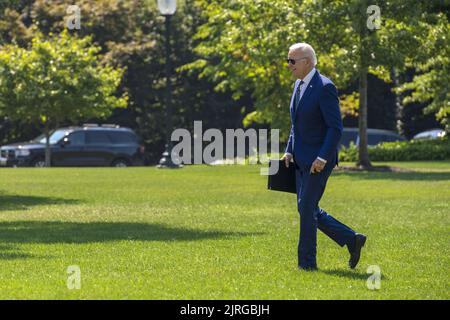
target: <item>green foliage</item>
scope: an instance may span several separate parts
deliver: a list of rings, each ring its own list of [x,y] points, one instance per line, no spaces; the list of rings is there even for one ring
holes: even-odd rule
[[[27,14],[25,10],[21,15],[21,11],[26,7],[26,2],[18,0],[2,0],[0,3],[0,46],[4,43],[9,43],[13,42],[24,46],[27,42],[31,41],[32,35],[31,30],[27,28],[23,20],[27,18]]]
[[[50,154],[49,137],[51,130],[56,129],[61,123],[75,123],[83,119],[108,117],[114,108],[124,108],[127,104],[127,97],[124,93],[119,99],[115,94],[120,83],[124,70],[107,65],[101,65],[98,56],[100,48],[92,45],[90,37],[79,39],[65,31],[56,37],[50,34],[50,38],[45,39],[40,33],[33,39],[30,49],[25,49],[13,44],[3,46],[0,51],[0,111],[10,119],[40,126],[47,139],[46,154],[46,165],[50,166]]]
[[[343,117],[348,116],[356,116],[358,115],[359,103],[359,93],[357,92],[352,92],[351,94],[343,95],[340,96],[340,105],[341,113]]]
[[[203,120],[204,127],[227,128],[234,128],[241,117],[240,110],[244,102],[232,100],[229,92],[221,93],[213,92],[214,84],[208,79],[198,79],[198,71],[185,71],[178,68],[199,58],[193,51],[196,40],[192,37],[204,20],[200,13],[200,8],[196,6],[194,0],[177,0],[177,12],[171,19],[171,43],[172,51],[169,57],[165,57],[165,35],[164,17],[160,15],[156,5],[156,0],[80,0],[75,2],[81,9],[81,29],[70,31],[80,37],[91,36],[93,42],[100,47],[102,63],[125,68],[121,88],[129,94],[129,102],[126,109],[116,109],[106,121],[135,129],[151,154],[152,161],[156,162],[164,149],[165,139],[164,133],[173,128],[167,128],[167,115],[164,97],[165,91],[165,75],[164,68],[166,59],[170,62],[172,87],[173,123],[175,127],[191,128],[194,120]],[[11,17],[0,23],[0,35],[4,34],[8,43],[14,42],[24,46],[29,42],[28,33],[40,32],[46,36],[50,33],[57,34],[66,29],[67,15],[66,10],[68,5],[75,3],[70,0],[33,0],[18,6],[7,6]],[[6,131],[8,141],[20,138],[10,136],[12,128]],[[26,24],[25,32],[18,32]],[[100,119],[89,119],[93,122],[103,121]]]
[[[447,136],[446,138],[431,140],[416,140],[396,142],[388,142],[369,148],[369,155],[372,161],[410,161],[433,160],[450,160],[450,140]],[[339,157],[340,161],[344,161],[348,162],[357,160],[358,156],[358,149],[353,143],[347,148],[340,149]]]
[[[184,68],[197,68],[201,70],[200,76],[208,78],[217,83],[216,90],[223,91],[228,89],[233,91],[236,99],[240,97],[246,92],[251,92],[254,99],[256,109],[243,122],[249,124],[251,120],[257,119],[261,122],[271,122],[278,125],[282,123],[288,127],[289,117],[286,105],[291,93],[289,88],[292,82],[285,66],[285,58],[288,45],[295,42],[295,32],[289,32],[300,28],[300,20],[295,19],[295,13],[292,9],[293,4],[285,0],[279,1],[197,1],[207,22],[199,28],[196,37],[199,41],[195,51],[202,57]],[[291,21],[290,25],[285,23]]]
[[[119,98],[114,95],[120,83],[124,70],[105,65],[100,65],[98,55],[100,48],[93,46],[90,37],[79,39],[64,32],[57,36],[48,39],[38,36],[34,38],[30,49],[24,49],[14,45],[5,45],[0,52],[0,107],[10,119],[20,119],[30,123],[37,123],[48,128],[54,128],[65,121],[73,122],[94,117],[107,117],[114,108],[124,108],[127,103],[126,94]]]
[[[415,68],[418,74],[414,76],[412,81],[404,84],[397,89],[397,92],[406,94],[403,100],[405,104],[416,102],[429,103],[424,112],[435,114],[437,119],[445,126],[447,133],[450,133],[450,93],[449,89],[450,77],[450,30],[448,21],[446,15],[442,13],[437,15],[434,22],[435,27],[427,29],[426,41],[421,48],[421,54],[407,64],[410,68]]]
[[[246,117],[246,124],[254,121],[270,123],[274,127],[282,128],[282,139],[287,137],[289,126],[288,102],[292,91],[292,82],[285,66],[285,59],[289,45],[298,42],[308,42],[315,48],[318,56],[318,67],[322,73],[330,77],[342,89],[357,79],[365,69],[386,81],[390,81],[390,68],[396,67],[403,71],[406,62],[419,54],[417,48],[421,48],[428,40],[428,34],[435,27],[434,14],[427,12],[427,1],[406,0],[395,0],[387,2],[373,2],[357,0],[346,1],[326,0],[322,1],[310,0],[299,2],[284,0],[272,1],[256,0],[223,1],[217,0],[197,0],[207,21],[199,30],[196,36],[201,41],[195,49],[201,58],[185,67],[201,69],[201,75],[218,82],[216,90],[231,89],[238,98],[243,92],[250,91],[255,102],[256,110]],[[367,7],[372,4],[378,4],[381,9],[381,28],[373,31],[367,29]],[[357,105],[352,102],[352,109]]]
[[[348,148],[344,147],[341,148],[339,152],[339,161],[344,162],[354,162],[358,160],[358,147],[352,142],[351,142]]]
[[[356,82],[362,55],[370,72],[389,82],[389,70],[394,65],[400,73],[406,62],[409,67],[424,63],[426,57],[434,57],[435,48],[445,48],[445,43],[436,44],[445,29],[436,30],[436,26],[444,26],[436,13],[427,6],[428,1],[402,0],[371,2],[359,0],[340,1],[234,0],[178,0],[177,12],[172,18],[172,53],[169,58],[172,70],[172,102],[174,107],[173,126],[191,128],[193,120],[202,120],[207,127],[230,128],[238,126],[241,120],[240,109],[245,114],[244,125],[249,126],[255,123],[266,123],[282,129],[281,138],[287,138],[289,123],[287,107],[292,88],[292,81],[285,67],[286,52],[290,44],[302,41],[311,43],[317,50],[320,71],[331,78],[341,90]],[[136,128],[149,150],[159,155],[163,148],[167,117],[164,99],[164,64],[166,60],[164,48],[164,19],[156,9],[156,0],[78,0],[76,4],[80,6],[82,15],[81,30],[70,31],[80,37],[91,36],[93,42],[100,47],[102,63],[125,68],[121,89],[129,93],[129,102],[127,108],[116,109],[107,121]],[[50,33],[57,34],[65,30],[68,4],[75,4],[70,0],[32,0],[28,1],[4,0],[0,2],[0,43],[12,43],[26,49],[35,33],[42,33],[46,38]],[[381,8],[381,29],[369,32],[365,26],[368,15],[366,9],[369,4],[378,4]],[[12,141],[27,137],[24,130],[13,122],[2,128],[0,141]],[[448,81],[432,81],[416,97],[439,96],[448,92],[446,88]],[[449,65],[441,54],[439,61],[419,73],[439,80],[450,72],[438,69]],[[343,114],[355,115],[359,106],[357,94],[341,96]],[[364,41],[360,42],[360,33],[364,30]],[[437,109],[432,105],[427,109],[434,113]],[[418,77],[418,84],[424,82]]]

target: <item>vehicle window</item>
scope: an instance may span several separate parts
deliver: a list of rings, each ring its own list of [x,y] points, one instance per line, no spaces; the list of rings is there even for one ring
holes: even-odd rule
[[[45,143],[45,139],[45,134],[40,134],[40,135],[32,140],[32,142],[43,143]],[[40,141],[44,141],[44,142],[42,142]]]
[[[55,144],[59,142],[63,137],[67,135],[70,131],[64,130],[55,130],[50,136],[50,140],[49,138],[50,144]],[[34,139],[34,141],[44,144],[46,143],[46,140],[45,135],[40,135],[40,136]]]
[[[404,140],[403,137],[395,135],[391,134],[393,135],[387,135],[383,138],[385,138],[385,141],[391,142],[396,141],[400,141]]]
[[[87,131],[86,134],[86,144],[109,144],[111,143],[106,132],[98,131]]]
[[[381,142],[383,141],[383,136],[379,134],[369,134],[368,137],[368,145],[376,145]]]
[[[68,136],[68,140],[70,141],[70,145],[84,145],[85,139],[85,137],[84,132],[78,131],[80,132],[76,132],[72,133]]]
[[[356,143],[357,137],[357,133],[355,132],[349,132],[343,131],[341,139],[340,144],[346,146],[347,148],[350,144],[350,142]]]
[[[129,132],[108,132],[108,135],[112,143],[117,144],[135,143],[137,142],[136,137],[135,135]]]
[[[390,142],[395,141],[397,140],[395,136],[387,135],[386,134],[383,138],[383,141]]]

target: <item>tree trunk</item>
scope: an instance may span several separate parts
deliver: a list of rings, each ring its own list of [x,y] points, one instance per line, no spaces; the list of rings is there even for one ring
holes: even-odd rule
[[[393,89],[393,91],[395,94],[396,116],[396,126],[397,132],[401,135],[405,136],[405,132],[404,111],[404,107],[402,101],[402,97],[400,93],[396,93]],[[392,67],[391,72],[391,77],[393,81],[394,85],[394,88],[398,88],[401,84],[400,77],[396,69]]]
[[[356,165],[360,168],[370,170],[372,166],[369,158],[367,142],[367,89],[368,61],[370,55],[368,51],[369,46],[368,41],[368,29],[366,23],[367,22],[364,16],[360,14],[358,23],[359,39],[359,61],[358,65],[359,81],[359,145],[358,143],[359,159]],[[361,12],[366,11],[368,0],[360,0],[359,4]]]
[[[367,72],[368,74],[367,67],[360,66],[359,75],[359,159],[356,165],[367,170],[373,168],[369,159],[367,141]]]
[[[45,150],[45,167],[50,167],[51,165],[51,152],[49,139],[50,135],[50,131],[48,123],[45,126],[46,147]]]

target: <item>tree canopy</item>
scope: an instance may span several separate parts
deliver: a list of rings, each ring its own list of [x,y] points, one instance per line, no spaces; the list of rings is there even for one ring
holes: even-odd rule
[[[30,49],[25,49],[15,45],[5,45],[0,51],[0,110],[11,119],[19,119],[23,122],[41,125],[48,139],[50,131],[65,122],[73,123],[85,119],[96,117],[104,118],[111,114],[112,110],[116,108],[125,108],[127,104],[127,97],[125,93],[120,97],[116,97],[116,91],[121,81],[124,70],[106,65],[101,65],[98,56],[100,48],[92,45],[90,37],[80,38],[70,35],[66,30],[59,34],[46,39],[39,35],[33,39]]]
[[[247,115],[245,120],[247,124],[253,122],[267,122],[276,127],[284,129],[282,136],[287,137],[289,126],[289,113],[286,111],[293,82],[286,71],[285,60],[289,46],[297,42],[309,42],[315,49],[319,59],[318,67],[324,74],[330,76],[339,88],[344,88],[357,78],[360,82],[359,91],[360,114],[367,111],[367,73],[372,73],[386,81],[390,81],[391,68],[405,70],[408,65],[418,54],[419,50],[433,41],[429,39],[430,32],[442,27],[443,13],[430,13],[428,1],[396,0],[385,2],[374,2],[379,5],[381,22],[379,29],[369,30],[367,24],[370,17],[368,10],[370,3],[364,0],[348,0],[344,1],[328,0],[319,1],[305,0],[300,3],[284,0],[275,1],[251,0],[230,1],[208,0],[198,0],[207,21],[199,29],[196,36],[200,41],[195,51],[203,57],[185,67],[202,70],[200,75],[219,82],[216,89],[231,89],[237,98],[245,92],[250,91],[255,102],[255,111]],[[367,127],[365,113],[360,119],[360,129]],[[367,157],[367,149],[360,151],[360,157]],[[360,131],[361,136],[365,136],[365,131]],[[364,162],[369,165],[368,158]],[[364,138],[360,145],[364,145]]]
[[[203,120],[205,127],[234,128],[243,124],[249,126],[263,125],[282,129],[281,138],[286,140],[290,119],[286,110],[293,83],[285,66],[285,58],[290,45],[297,42],[309,42],[316,50],[319,62],[318,69],[333,80],[341,93],[341,107],[344,116],[365,118],[366,102],[374,112],[368,115],[370,120],[393,129],[395,125],[395,107],[393,95],[374,98],[374,95],[385,95],[390,86],[397,86],[397,101],[404,105],[416,101],[428,106],[426,110],[438,116],[442,123],[448,123],[448,20],[442,2],[407,0],[376,1],[356,0],[306,0],[302,1],[228,0],[178,0],[178,8],[172,19],[171,38],[172,54],[165,58],[164,43],[164,18],[159,13],[154,0],[81,0],[76,2],[81,10],[81,29],[68,32],[81,38],[90,35],[93,45],[99,47],[100,63],[125,69],[118,92],[128,91],[129,98],[127,107],[114,110],[108,121],[135,128],[149,150],[157,155],[163,150],[166,113],[164,98],[164,63],[170,61],[175,127],[191,128],[194,120]],[[75,3],[65,0],[5,0],[0,2],[0,44],[13,44],[25,49],[31,45],[31,39],[40,34],[43,39],[60,33],[66,28],[67,6]],[[0,119],[0,141],[10,141],[28,134],[26,128],[15,128],[8,118],[10,129],[1,128],[5,120]],[[367,24],[372,14],[368,9],[369,5],[377,5],[380,10],[380,29],[368,30]],[[367,76],[373,85],[366,94],[368,85],[359,82]],[[393,75],[406,73],[416,76],[392,79]],[[413,107],[420,111],[423,107]]]

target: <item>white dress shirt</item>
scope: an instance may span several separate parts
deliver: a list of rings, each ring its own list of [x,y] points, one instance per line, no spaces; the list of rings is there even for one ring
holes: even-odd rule
[[[314,68],[302,79],[301,79],[303,82],[303,84],[300,91],[300,99],[301,99],[308,86],[316,71],[316,68]]]

